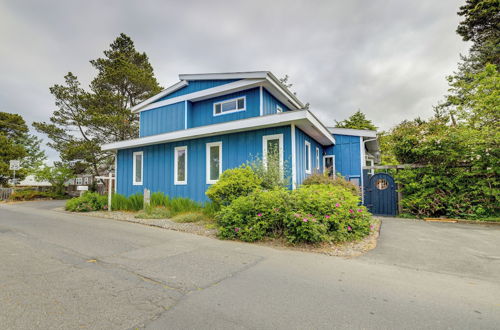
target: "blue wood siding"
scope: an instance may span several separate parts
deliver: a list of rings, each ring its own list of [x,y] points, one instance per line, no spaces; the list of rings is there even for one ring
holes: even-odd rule
[[[333,149],[335,157],[335,162],[336,172],[341,174],[343,176],[348,180],[351,178],[360,178],[361,183],[361,164],[360,141],[360,137],[356,136],[340,135],[334,134],[334,138],[336,139],[336,144]]]
[[[189,127],[195,127],[242,119],[259,116],[260,114],[260,95],[259,88],[253,88],[243,91],[229,94],[197,102],[193,102],[189,117],[191,118]],[[215,116],[213,114],[213,103],[235,98],[235,97],[246,96],[246,110],[243,111]]]
[[[290,109],[277,99],[264,88],[263,89],[263,115],[274,114],[278,112],[276,110],[278,105],[282,108],[283,112],[288,111]]]
[[[215,87],[236,81],[238,79],[228,79],[224,80],[204,80],[188,81],[188,85],[182,88],[163,97],[156,101],[157,102],[175,97],[191,93],[210,88]]]
[[[296,128],[296,163],[297,185],[301,185],[303,181],[309,174],[306,173],[306,152],[305,141],[308,141],[311,145],[311,173],[323,173],[323,153],[324,149],[322,145],[298,128]],[[317,169],[316,152],[316,148],[319,148],[319,170]]]
[[[140,112],[140,136],[142,137],[184,129],[185,127],[185,102],[179,102],[177,103],[157,108]]]
[[[256,157],[261,157],[263,148],[262,141],[264,135],[283,134],[284,154],[285,163],[291,164],[291,131],[289,126],[283,126],[250,131],[175,142],[137,148],[118,150],[117,192],[128,196],[135,193],[142,193],[144,188],[150,189],[152,192],[161,191],[172,197],[186,197],[198,201],[206,201],[205,191],[209,186],[206,182],[206,143],[222,141],[222,169],[234,168]],[[188,146],[188,169],[186,185],[174,185],[174,149],[178,146]],[[132,155],[134,151],[143,151],[143,185],[133,186],[132,181],[132,170],[133,166]],[[285,177],[291,177],[291,169],[287,168]]]

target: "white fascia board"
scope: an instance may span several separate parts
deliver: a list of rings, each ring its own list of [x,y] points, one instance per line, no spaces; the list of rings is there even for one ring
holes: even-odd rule
[[[377,132],[373,130],[350,129],[348,128],[339,128],[329,127],[328,129],[332,134],[347,135],[354,136],[369,137],[373,138],[377,137]]]
[[[254,71],[252,72],[239,72],[217,73],[213,73],[191,74],[179,74],[179,80],[211,80],[234,79],[263,79],[267,77],[268,71]]]
[[[335,141],[332,136],[317,120],[308,110],[301,110],[299,111],[292,111],[271,115],[254,117],[246,119],[204,126],[171,132],[129,140],[106,144],[101,147],[103,151],[107,151],[130,148],[177,141],[238,132],[252,130],[269,127],[281,126],[293,123],[308,134],[324,145],[333,145]]]
[[[303,109],[304,108],[304,104],[285,86],[279,81],[279,79],[270,72],[269,71],[267,78],[268,81],[279,91],[288,97],[293,104],[299,109]]]
[[[319,130],[322,135],[327,136],[328,136],[330,141],[331,141],[331,144],[335,144],[336,142],[335,138],[333,136],[330,132],[316,117],[313,113],[308,110],[304,110],[307,112],[308,117],[307,119]]]
[[[132,111],[136,111],[157,100],[184,87],[188,85],[189,84],[186,80],[181,80],[175,84],[165,89],[159,93],[147,99],[131,108]]]
[[[168,105],[186,101],[186,100],[193,101],[199,101],[208,98],[212,98],[221,95],[257,86],[265,80],[257,79],[243,79],[234,82],[206,89],[172,98],[162,101],[154,103],[147,105],[140,109],[135,112],[139,112],[161,107]]]

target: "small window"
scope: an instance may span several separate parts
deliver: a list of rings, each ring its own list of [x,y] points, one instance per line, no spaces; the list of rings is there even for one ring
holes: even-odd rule
[[[360,178],[358,177],[352,177],[348,180],[357,186],[360,186]]]
[[[222,142],[215,142],[211,143],[206,143],[206,170],[207,184],[212,184],[217,182],[222,171]]]
[[[305,172],[309,174],[311,173],[311,147],[310,142],[306,141],[305,142]]]
[[[133,185],[142,185],[143,183],[143,152],[134,152],[133,155]]]
[[[87,185],[89,184],[89,177],[84,177],[83,182],[86,186]]]
[[[263,162],[266,169],[270,166],[279,166],[280,171],[283,171],[283,134],[277,134],[271,135],[263,136]]]
[[[187,146],[182,146],[174,148],[174,184],[178,185],[187,184]]]
[[[283,111],[283,110],[278,104],[276,107],[276,113],[282,113]]]
[[[320,155],[319,149],[320,148],[316,147],[316,169],[319,170],[320,168],[320,161],[319,163]]]
[[[237,112],[246,110],[246,98],[245,96],[237,98],[228,100],[220,102],[214,103],[214,116],[216,116],[229,113]]]
[[[80,177],[76,178],[76,185],[82,185],[82,179],[83,178]]]

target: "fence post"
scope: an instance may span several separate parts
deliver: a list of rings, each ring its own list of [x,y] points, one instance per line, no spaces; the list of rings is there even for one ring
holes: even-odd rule
[[[144,209],[146,209],[146,207],[150,205],[150,190],[146,188],[144,190]]]

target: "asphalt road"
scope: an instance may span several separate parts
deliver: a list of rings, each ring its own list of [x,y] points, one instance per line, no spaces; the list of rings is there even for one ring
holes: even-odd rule
[[[204,237],[124,222],[60,213],[51,210],[59,202],[35,202],[12,205],[0,204],[0,329],[126,329],[132,328],[167,329],[500,329],[500,226],[433,224],[410,220],[384,219],[378,248],[361,257],[350,259],[276,249],[249,244],[221,241]]]

